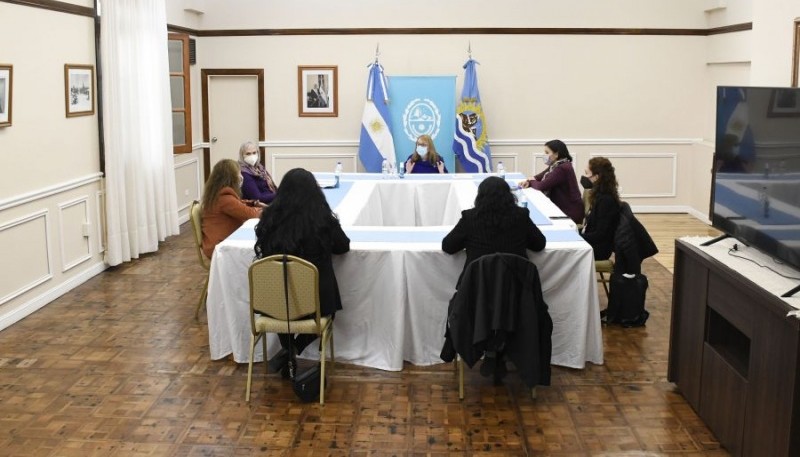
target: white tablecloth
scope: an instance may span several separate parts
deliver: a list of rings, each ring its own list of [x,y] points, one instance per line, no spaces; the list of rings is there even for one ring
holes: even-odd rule
[[[402,370],[404,360],[417,365],[441,364],[439,356],[443,341],[447,307],[466,257],[464,252],[451,256],[441,251],[441,240],[459,217],[461,209],[470,207],[476,192],[475,180],[460,178],[442,179],[370,180],[361,175],[345,175],[342,181],[350,186],[346,195],[333,205],[351,241],[351,252],[333,258],[344,309],[337,313],[334,324],[336,360],[387,370]],[[528,255],[539,269],[544,296],[554,323],[552,364],[582,369],[586,361],[603,364],[602,340],[592,249],[584,240],[574,240],[574,226],[560,214],[559,218],[538,225],[548,239],[546,250]],[[212,259],[207,306],[211,359],[221,359],[232,353],[235,361],[242,363],[248,361],[250,334],[247,270],[254,257],[254,226],[257,220],[251,220],[217,247]],[[276,336],[270,335],[267,346],[270,356],[279,349]],[[311,344],[301,356],[310,358],[318,357],[315,345]],[[528,188],[525,192],[530,204],[537,204],[536,191]],[[263,360],[260,345],[256,350],[256,360]],[[546,205],[540,212],[554,214]],[[413,204],[414,212],[407,210]]]

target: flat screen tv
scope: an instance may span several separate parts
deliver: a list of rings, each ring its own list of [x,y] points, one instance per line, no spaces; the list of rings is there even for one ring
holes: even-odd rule
[[[721,87],[717,87],[715,157],[711,203],[712,225],[727,234],[774,257],[779,262],[785,262],[800,270],[800,88],[746,87]]]

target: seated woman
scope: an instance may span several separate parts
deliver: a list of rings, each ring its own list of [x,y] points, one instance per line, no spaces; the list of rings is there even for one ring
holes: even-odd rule
[[[545,144],[544,151],[546,155],[545,162],[548,168],[530,179],[519,183],[522,188],[530,187],[541,191],[547,195],[553,203],[577,224],[583,223],[584,215],[584,207],[572,163],[572,158],[565,144],[558,139],[549,141]]]
[[[240,146],[239,157],[239,163],[243,180],[243,184],[241,190],[243,198],[251,200],[257,200],[268,205],[275,197],[276,187],[271,176],[264,166],[259,162],[259,150],[257,145],[253,142],[247,141]]]
[[[457,290],[467,267],[472,261],[486,254],[499,253],[510,253],[527,258],[526,248],[538,252],[545,248],[546,240],[544,236],[531,219],[527,208],[517,206],[516,198],[503,178],[492,176],[487,178],[479,185],[473,208],[462,212],[462,217],[453,229],[445,237],[442,242],[442,250],[449,254],[454,254],[466,248],[466,261],[456,286]],[[485,376],[493,375],[496,383],[502,379],[506,372],[505,363],[497,361],[502,359],[502,351],[487,350],[484,363],[481,367],[481,373]],[[446,341],[443,355],[451,350],[448,346],[452,343],[449,335],[445,335]]]
[[[544,249],[546,242],[545,237],[531,219],[527,208],[517,206],[515,197],[506,181],[499,177],[494,176],[486,178],[479,186],[473,209],[463,210],[461,219],[442,241],[442,250],[452,255],[465,248],[467,256],[464,268],[472,261],[485,254],[498,253],[512,253],[527,258],[526,248],[537,252]]]
[[[618,191],[618,186],[614,167],[608,159],[603,157],[595,157],[590,159],[584,175],[581,179],[581,184],[591,191],[589,198],[590,205],[586,218],[586,222],[581,231],[581,235],[593,248],[595,260],[606,260],[611,256],[614,246],[614,236],[619,221],[620,211],[620,201]]]
[[[436,151],[434,143],[429,135],[421,135],[417,138],[415,150],[405,161],[406,173],[422,174],[425,173],[429,174],[434,173],[449,173],[441,157]]]
[[[256,238],[255,251],[258,258],[284,253],[302,258],[314,264],[319,271],[319,287],[320,309],[322,316],[333,316],[336,311],[342,309],[341,299],[332,263],[332,254],[342,254],[350,250],[350,241],[330,207],[313,174],[304,169],[296,168],[291,170],[283,177],[275,199],[263,212],[256,228]],[[301,353],[305,347],[316,339],[316,334],[301,334],[294,338],[288,334],[279,334],[282,349],[269,362],[269,369],[273,372],[280,371],[284,377],[288,376],[289,345],[293,343],[297,354]]]
[[[242,225],[246,220],[260,216],[263,204],[256,201],[246,201],[241,199],[240,188],[242,180],[239,166],[236,161],[229,159],[222,159],[214,166],[204,188],[202,203],[202,249],[207,258],[211,258],[216,245],[225,239]]]

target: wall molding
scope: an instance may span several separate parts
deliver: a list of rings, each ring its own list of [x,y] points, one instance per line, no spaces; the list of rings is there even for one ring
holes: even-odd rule
[[[94,8],[86,7],[60,1],[52,0],[0,0],[1,2],[43,9],[64,13],[94,18],[95,14]]]
[[[105,194],[104,190],[100,190],[95,193],[96,204],[95,211],[97,219],[97,223],[95,227],[97,233],[98,247],[98,253],[101,254],[105,252],[105,246],[104,242],[105,238]]]
[[[200,174],[199,157],[194,157],[182,162],[174,164],[174,172],[181,168],[191,165],[195,165],[195,177],[196,175],[195,184],[195,194],[199,197],[201,194],[201,187],[202,189]],[[177,208],[179,213],[187,209],[191,206],[191,201]],[[179,224],[182,223],[179,219]]]
[[[608,158],[634,158],[641,159],[664,158],[671,159],[672,167],[672,174],[671,178],[672,186],[670,192],[658,193],[632,194],[623,192],[619,193],[621,198],[663,198],[667,197],[672,198],[677,197],[677,153],[604,153],[600,154],[590,153],[588,157],[593,157],[600,156]]]
[[[309,28],[255,29],[215,29],[201,30],[167,24],[168,31],[201,37],[281,36],[324,36],[339,35],[343,36],[362,35],[590,35],[671,36],[705,36],[753,30],[751,22],[704,29],[682,28],[584,28],[550,27],[526,28],[522,27],[485,27],[431,28],[406,27],[384,28]]]
[[[67,243],[64,237],[64,219],[63,214],[65,209],[84,203],[84,214],[82,226],[90,225],[89,210],[89,196],[85,195],[78,198],[58,204],[59,212],[59,243],[61,251],[62,272],[66,272],[78,265],[92,258],[91,247],[91,237],[87,235],[87,253],[67,263],[66,254],[64,248]]]
[[[24,303],[10,311],[0,314],[0,331],[15,323],[36,311],[97,275],[103,272],[108,267],[102,262],[97,262],[85,270],[78,274],[61,283],[55,287]]]
[[[45,230],[45,248],[47,268],[47,273],[25,284],[16,290],[11,292],[5,296],[0,298],[0,306],[9,301],[43,283],[53,278],[53,263],[50,242],[50,228],[49,213],[47,209],[44,209],[10,221],[0,226],[0,232],[22,224],[29,223],[40,218],[44,218]],[[4,328],[0,325],[0,329]]]
[[[14,196],[5,200],[0,200],[0,212],[17,206],[64,192],[83,186],[100,181],[104,173],[98,172],[89,175],[31,192]]]

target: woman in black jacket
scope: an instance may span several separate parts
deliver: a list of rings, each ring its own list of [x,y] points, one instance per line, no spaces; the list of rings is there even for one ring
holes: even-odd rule
[[[580,234],[592,246],[595,260],[605,260],[610,257],[614,249],[614,235],[619,222],[620,204],[617,181],[614,167],[608,159],[603,157],[593,157],[589,162],[584,174],[581,178],[581,183],[586,189],[591,189],[590,204],[585,223]]]
[[[463,211],[461,219],[448,235],[442,240],[442,249],[451,255],[465,248],[467,256],[464,268],[472,261],[486,254],[498,253],[512,253],[527,258],[526,249],[541,251],[545,247],[546,239],[530,218],[528,209],[517,206],[515,197],[504,179],[495,176],[486,178],[479,186],[473,209]]]
[[[304,169],[297,168],[289,171],[282,179],[276,196],[271,205],[264,209],[255,230],[257,239],[255,246],[256,257],[261,258],[276,254],[288,254],[302,258],[312,263],[317,267],[319,274],[320,311],[322,316],[331,316],[342,307],[339,291],[332,264],[332,254],[342,254],[350,250],[349,240],[329,205],[313,174]],[[289,344],[293,341],[297,354],[301,353],[305,347],[316,339],[316,335],[308,334],[301,334],[294,338],[287,334],[280,334],[279,338],[283,349],[269,361],[269,369],[274,372],[283,369],[288,362],[288,354]]]

